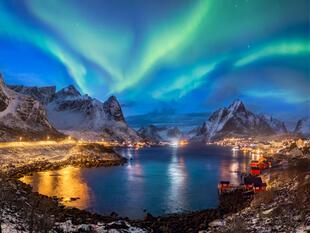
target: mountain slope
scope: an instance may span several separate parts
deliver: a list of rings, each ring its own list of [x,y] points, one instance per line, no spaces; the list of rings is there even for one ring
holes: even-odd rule
[[[60,133],[51,125],[47,119],[46,113],[43,107],[39,102],[34,99],[30,97],[16,92],[8,88],[4,83],[2,76],[0,74],[0,141],[15,141],[21,138],[30,140],[35,139],[45,139],[48,137],[53,138],[57,138],[65,136]]]
[[[100,101],[87,95],[83,95],[72,85],[71,85],[56,92],[54,87],[46,87],[42,88],[32,87],[10,86],[15,90],[33,97],[45,104],[45,108],[49,119],[53,126],[65,133],[81,139],[98,140],[105,139],[103,140],[130,141],[139,141],[140,139],[136,132],[127,125],[120,106],[115,96],[111,96],[108,100],[103,103]]]
[[[183,133],[180,131],[178,127],[157,127],[153,125],[150,125],[146,127],[141,127],[138,131],[139,136],[144,139],[155,143],[162,142],[172,142],[170,141],[181,139],[179,138],[183,137]]]
[[[46,107],[49,119],[55,127],[78,138],[86,138],[94,140],[102,139],[106,140],[129,141],[138,141],[140,139],[136,132],[127,125],[120,106],[115,96],[111,96],[108,100],[103,103],[87,95],[81,95],[78,90],[76,90],[74,86],[70,86],[63,89],[56,93],[53,99]]]
[[[222,108],[214,112],[206,122],[198,129],[196,129],[197,133],[191,140],[198,141],[210,141],[216,139],[222,138],[228,136],[249,136],[270,135],[278,133],[286,133],[287,130],[283,122],[268,116],[264,115],[257,115],[246,109],[246,108],[242,101],[236,100],[228,107]]]
[[[56,88],[55,86],[39,87],[29,87],[17,85],[8,85],[8,87],[16,92],[26,95],[28,95],[32,97],[37,100],[44,105],[48,104],[52,99],[54,95],[56,92]]]
[[[284,122],[281,121],[277,119],[267,115],[260,115],[260,116],[262,119],[264,121],[273,129],[274,133],[279,134],[284,134],[289,132]]]
[[[294,130],[294,133],[302,136],[310,136],[310,118],[304,117],[306,118],[303,118],[297,121],[296,126]]]

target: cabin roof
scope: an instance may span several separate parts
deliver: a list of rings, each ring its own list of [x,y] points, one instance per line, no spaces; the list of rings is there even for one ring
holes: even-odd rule
[[[220,184],[230,184],[230,181],[221,181]]]

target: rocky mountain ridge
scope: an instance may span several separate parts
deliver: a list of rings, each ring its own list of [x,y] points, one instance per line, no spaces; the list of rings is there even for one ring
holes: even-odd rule
[[[42,139],[51,138],[61,138],[65,136],[58,132],[49,122],[45,111],[43,106],[36,100],[29,96],[18,93],[12,90],[5,85],[2,75],[0,75],[0,141],[14,141],[19,140],[22,138],[28,140]]]
[[[8,85],[8,87],[16,92],[26,95],[30,96],[35,99],[37,100],[44,105],[51,101],[56,92],[56,86],[37,87],[36,86],[30,87],[25,86],[21,85]]]
[[[94,140],[102,139],[106,140],[127,141],[137,141],[142,139],[155,142],[164,141],[170,141],[182,138],[186,138],[196,142],[203,142],[210,141],[222,138],[226,136],[259,136],[283,134],[289,133],[284,122],[270,116],[266,115],[255,114],[247,109],[241,100],[234,101],[230,106],[218,109],[200,126],[194,128],[183,132],[177,127],[170,127],[151,125],[140,128],[137,133],[128,125],[125,119],[120,105],[116,97],[112,96],[104,103],[87,95],[83,95],[72,85],[57,91],[55,86],[47,87],[28,87],[27,86],[9,86],[12,90],[32,97],[44,104],[48,118],[52,125],[64,133],[79,138]],[[307,118],[302,118],[297,124],[295,129],[292,133],[299,135],[310,135],[310,127]],[[0,91],[0,110],[6,107],[7,97]]]
[[[201,127],[196,129],[196,135],[192,137],[192,141],[203,141],[207,142],[225,137],[226,136],[257,136],[278,134],[287,133],[288,131],[284,123],[276,119],[269,116],[263,115],[258,115],[253,113],[247,109],[241,100],[235,100],[230,106],[219,109],[212,114],[207,121],[204,122]]]
[[[106,101],[103,103],[100,101],[87,95],[83,95],[72,85],[68,86],[56,92],[56,88],[52,86],[43,88],[31,87],[11,86],[12,89],[16,91],[33,97],[45,104],[48,118],[54,127],[69,135],[73,136],[80,139],[99,140],[114,140],[122,142],[125,141],[139,141],[140,138],[136,132],[128,126],[123,115],[121,107],[116,97],[112,96]]]

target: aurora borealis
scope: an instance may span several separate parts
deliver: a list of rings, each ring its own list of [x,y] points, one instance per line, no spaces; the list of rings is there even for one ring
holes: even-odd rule
[[[132,0],[65,0],[29,0],[25,1],[13,0],[0,0],[0,69],[4,74],[7,82],[29,85],[55,85],[59,88],[69,84],[76,84],[81,91],[103,100],[111,94],[116,95],[124,105],[124,109],[127,115],[150,112],[163,106],[172,108],[177,112],[205,112],[226,104],[237,98],[242,98],[253,109],[282,117],[295,117],[309,114],[310,92],[310,75],[309,0],[275,0],[172,0],[154,1]]]

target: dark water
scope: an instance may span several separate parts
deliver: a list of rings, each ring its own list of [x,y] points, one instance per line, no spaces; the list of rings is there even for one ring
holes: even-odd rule
[[[248,155],[232,152],[230,148],[226,148],[210,146],[188,146],[180,148],[170,147],[160,147],[146,148],[139,150],[125,149],[121,151],[122,155],[131,159],[128,164],[118,167],[82,169],[69,167],[56,171],[40,172],[21,180],[32,185],[34,190],[47,195],[63,197],[66,205],[83,208],[101,213],[110,213],[114,211],[123,216],[128,216],[132,218],[139,218],[144,216],[143,210],[146,210],[154,215],[215,207],[218,205],[217,183],[221,180],[229,180],[234,183],[238,183],[238,171],[245,171],[250,159]],[[79,197],[80,199],[71,202],[70,197]]]

